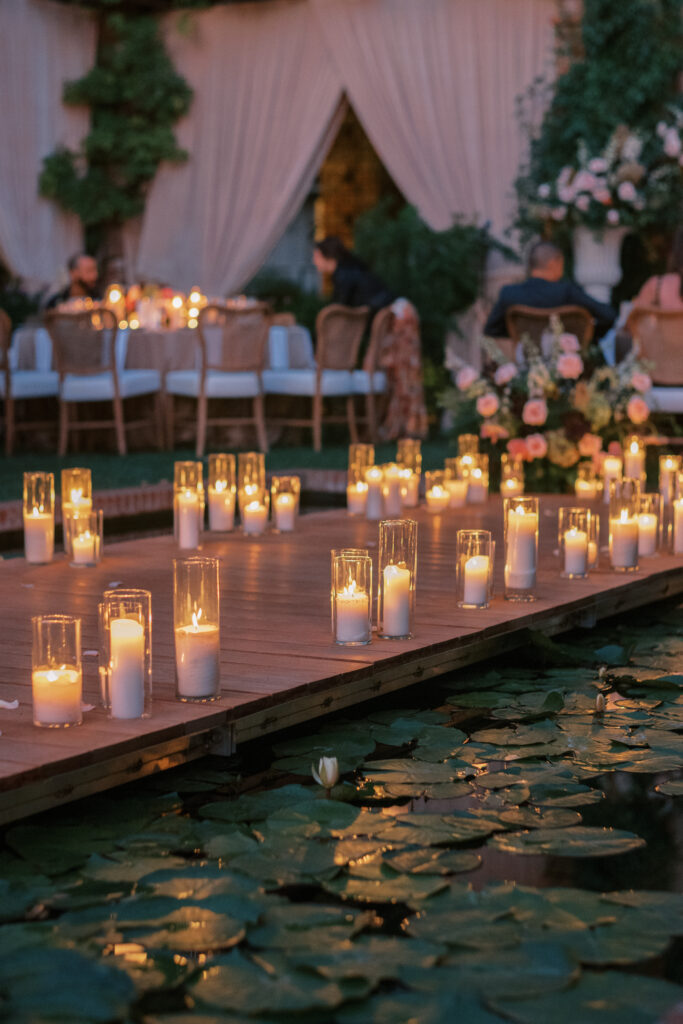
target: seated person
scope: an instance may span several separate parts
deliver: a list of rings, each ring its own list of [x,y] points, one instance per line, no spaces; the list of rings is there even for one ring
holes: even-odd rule
[[[367,266],[364,262],[348,250],[337,236],[329,236],[315,244],[313,252],[313,262],[320,274],[331,274],[333,289],[332,302],[351,307],[370,306],[371,318],[382,308],[390,304],[395,297],[383,282]]]
[[[683,311],[683,227],[679,227],[675,233],[673,243],[668,262],[668,272],[664,275],[652,277],[645,283],[633,301],[633,307],[658,307],[664,310]]]
[[[529,275],[524,282],[503,287],[484,327],[485,336],[504,338],[508,336],[505,315],[510,306],[520,305],[542,309],[571,305],[583,307],[594,317],[596,324],[596,335],[600,336],[609,328],[617,316],[610,305],[599,302],[586,293],[579,285],[564,277],[564,258],[561,250],[552,243],[543,241],[535,244],[529,255]]]
[[[65,288],[51,296],[48,300],[45,308],[52,309],[74,298],[89,298],[95,301],[101,299],[101,294],[98,288],[98,282],[99,274],[96,260],[87,254],[81,253],[73,256],[68,260],[69,283]]]

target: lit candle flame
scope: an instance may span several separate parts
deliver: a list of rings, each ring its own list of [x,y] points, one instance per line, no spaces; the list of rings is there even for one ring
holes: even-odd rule
[[[198,631],[199,625],[199,620],[202,615],[202,610],[200,607],[197,611],[192,613],[192,628],[194,632]]]

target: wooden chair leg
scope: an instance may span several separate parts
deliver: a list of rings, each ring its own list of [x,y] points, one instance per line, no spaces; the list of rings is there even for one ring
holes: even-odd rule
[[[126,455],[126,446],[125,431],[123,413],[123,402],[120,396],[113,398],[116,437],[118,453],[121,455]]]
[[[323,400],[322,395],[316,394],[313,399],[313,446],[315,451],[318,452],[322,450],[322,422]]]
[[[204,452],[206,443],[207,421],[207,408],[208,400],[205,394],[200,394],[198,397],[196,438],[196,453],[197,457],[201,457]]]
[[[366,415],[368,435],[369,441],[374,444],[377,439],[377,429],[376,412],[375,397],[373,392],[369,392],[366,396],[365,402],[366,408]]]
[[[154,419],[159,451],[163,451],[166,447],[165,431],[164,414],[164,397],[163,392],[159,391],[154,395]]]
[[[165,406],[164,410],[166,422],[166,442],[170,451],[174,446],[174,398],[173,394],[166,393],[165,398]]]
[[[350,395],[346,398],[347,417],[351,443],[358,443],[358,434],[355,415],[355,401],[354,396]]]
[[[59,430],[58,453],[60,456],[64,456],[67,450],[69,418],[68,403],[60,399],[59,422]]]
[[[7,397],[5,404],[5,454],[8,456],[12,454],[14,445],[15,422],[14,418],[15,414],[13,398]]]
[[[266,426],[265,415],[265,403],[263,394],[260,394],[254,397],[253,409],[259,448],[261,452],[267,453],[269,449]]]

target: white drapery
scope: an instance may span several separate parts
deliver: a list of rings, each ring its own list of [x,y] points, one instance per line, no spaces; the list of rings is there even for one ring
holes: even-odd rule
[[[552,71],[555,0],[311,0],[332,60],[336,63],[350,102],[383,162],[407,199],[416,205],[423,219],[435,230],[447,229],[458,214],[484,222],[490,219],[494,231],[499,233],[509,224],[514,207],[512,188],[522,154],[524,141],[516,115],[516,99],[540,73]]]
[[[23,279],[29,287],[37,288],[56,280],[68,257],[82,247],[82,228],[77,217],[62,212],[58,205],[36,195],[43,158],[60,145],[76,149],[88,130],[89,109],[67,107],[60,103],[64,82],[80,77],[93,66],[95,51],[95,28],[93,18],[79,9],[41,0],[0,0],[0,253],[12,272]]]
[[[191,153],[186,165],[162,167],[151,188],[143,221],[137,264],[139,274],[186,289],[197,283],[212,295],[237,290],[259,267],[305,199],[340,123],[342,92],[340,80],[323,44],[307,1],[293,2],[218,6],[193,18],[190,33],[179,34],[177,17],[168,19],[166,37],[175,65],[195,91],[192,109],[177,129],[178,143]]]

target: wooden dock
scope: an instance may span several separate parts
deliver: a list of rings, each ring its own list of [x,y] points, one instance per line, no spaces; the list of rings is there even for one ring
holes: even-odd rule
[[[552,634],[683,592],[683,559],[665,555],[643,561],[638,574],[615,574],[604,568],[582,582],[561,579],[557,555],[557,509],[569,499],[545,496],[541,500],[541,559],[537,602],[513,604],[497,596],[491,608],[482,612],[457,609],[454,598],[455,533],[458,528],[492,528],[499,544],[495,588],[502,594],[502,514],[500,498],[492,498],[486,506],[431,516],[423,509],[413,510],[419,523],[418,579],[415,636],[411,641],[375,641],[365,648],[340,648],[331,643],[329,602],[330,548],[344,546],[377,548],[377,525],[336,510],[302,516],[296,533],[252,538],[236,533],[219,540],[204,536],[203,553],[220,556],[222,593],[221,702],[208,705],[187,705],[174,701],[171,559],[178,554],[171,537],[131,541],[105,547],[103,563],[93,570],[70,569],[61,554],[48,566],[29,566],[22,558],[2,562],[0,699],[20,701],[18,710],[0,710],[0,824],[213,753],[231,753],[236,745],[510,650],[522,644],[529,628]],[[63,611],[82,616],[84,659],[84,701],[99,704],[97,604],[103,590],[113,583],[151,589],[153,613],[153,715],[148,720],[110,721],[100,707],[85,713],[82,727],[45,730],[32,726],[31,687],[31,615]]]

